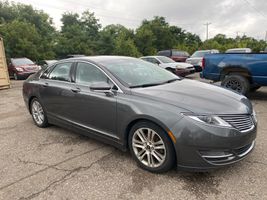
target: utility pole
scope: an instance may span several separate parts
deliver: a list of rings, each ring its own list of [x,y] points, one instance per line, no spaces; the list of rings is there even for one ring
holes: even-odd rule
[[[209,36],[209,25],[212,25],[210,24],[212,23],[208,22],[204,24],[206,27],[206,40],[208,40]]]
[[[267,32],[266,30],[265,37],[265,42],[267,42]]]

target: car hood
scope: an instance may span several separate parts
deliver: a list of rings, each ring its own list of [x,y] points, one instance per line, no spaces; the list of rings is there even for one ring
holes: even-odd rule
[[[14,67],[19,67],[24,69],[24,71],[37,71],[41,68],[37,65],[35,64],[29,64],[25,65],[19,65]]]
[[[201,114],[243,114],[252,113],[252,106],[249,100],[244,96],[238,94],[229,90],[216,86],[196,81],[186,79],[182,79],[182,80],[167,84],[156,86],[144,88],[137,88],[132,90],[132,94],[164,103],[170,104],[191,112]]]
[[[160,63],[159,66],[163,68],[175,68],[173,69],[177,68],[177,63]]]

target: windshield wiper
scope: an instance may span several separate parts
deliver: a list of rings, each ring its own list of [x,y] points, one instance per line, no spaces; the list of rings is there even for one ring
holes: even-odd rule
[[[163,82],[157,83],[150,83],[138,85],[130,86],[130,88],[136,88],[147,87],[161,85],[168,83],[170,83],[175,81],[182,80],[179,78],[173,78],[175,79],[171,79]]]
[[[144,84],[138,85],[130,86],[130,88],[134,88],[145,87],[155,86],[163,84],[164,83],[146,83],[148,84]]]
[[[174,82],[182,79],[178,78],[173,78],[175,79],[171,79],[162,83],[162,84]]]

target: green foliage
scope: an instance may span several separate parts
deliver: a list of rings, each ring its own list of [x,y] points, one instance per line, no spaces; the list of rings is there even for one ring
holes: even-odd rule
[[[0,34],[4,39],[7,57],[28,57],[34,60],[62,58],[69,54],[102,55],[122,55],[138,57],[142,55],[154,55],[160,50],[176,48],[174,49],[185,50],[191,54],[195,51],[201,49],[217,49],[223,52],[229,48],[244,47],[251,48],[253,51],[258,52],[266,48],[267,44],[262,40],[259,41],[253,38],[247,36],[232,38],[228,38],[222,34],[218,34],[213,38],[203,42],[198,35],[188,32],[177,26],[170,26],[164,17],[156,16],[151,20],[144,20],[136,30],[129,29],[119,24],[112,24],[102,28],[100,23],[93,13],[87,10],[81,14],[67,12],[62,15],[62,26],[59,32],[53,26],[53,22],[49,15],[40,10],[33,9],[32,6],[0,0]]]
[[[32,6],[21,4],[10,3],[7,1],[3,2],[0,2],[0,35],[4,36],[5,45],[7,49],[7,58],[20,56],[21,57],[28,57],[36,60],[43,59],[47,59],[54,58],[55,54],[53,50],[53,41],[56,33],[55,29],[52,25],[52,21],[50,17],[42,11],[34,10]],[[30,47],[33,48],[35,49],[30,49]]]
[[[0,32],[3,36],[4,37],[6,42],[5,44],[7,57],[10,57],[11,55],[15,57],[23,57],[26,55],[30,58],[35,60],[39,57],[38,52],[39,47],[38,43],[39,43],[41,38],[40,38],[34,25],[30,24],[27,22],[20,22],[16,20],[15,20],[2,27],[0,27]]]
[[[130,56],[137,57],[141,56],[141,55],[138,50],[134,43],[133,39],[131,39],[128,35],[127,37],[127,33],[123,32],[122,31],[115,39],[115,46],[114,53],[117,55]]]
[[[263,50],[267,45],[267,44],[265,41],[261,40],[259,41],[253,38],[245,36],[241,37],[232,38],[228,38],[224,35],[222,34],[218,34],[213,38],[206,41],[200,46],[203,49],[217,49],[221,52],[223,52],[227,50],[227,49],[236,48],[251,48],[253,52],[259,52]]]
[[[99,30],[101,26],[98,22],[99,20],[94,17],[94,13],[90,13],[89,11],[84,11],[80,17],[77,13],[64,13],[61,20],[63,24],[62,29],[60,33],[56,39],[56,44],[55,51],[59,58],[63,58],[69,54],[80,54],[91,55],[96,54],[97,45],[99,37]]]

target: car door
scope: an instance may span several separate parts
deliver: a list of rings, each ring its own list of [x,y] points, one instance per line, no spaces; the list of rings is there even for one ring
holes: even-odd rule
[[[44,106],[48,115],[61,119],[70,119],[72,111],[70,106],[74,100],[75,94],[72,90],[74,87],[74,82],[72,82],[71,77],[73,62],[63,62],[65,63],[60,63],[55,66],[48,74],[44,73],[44,76],[40,80],[40,99]]]
[[[100,68],[93,64],[86,62],[78,62],[75,71],[75,76],[76,90],[75,101],[74,105],[75,109],[72,114],[75,122],[84,127],[102,134],[116,138],[116,123],[117,117],[116,115],[117,99],[116,95],[107,95],[107,93],[92,91],[89,86],[98,82],[105,82],[109,84],[113,87],[114,85],[113,83]]]

